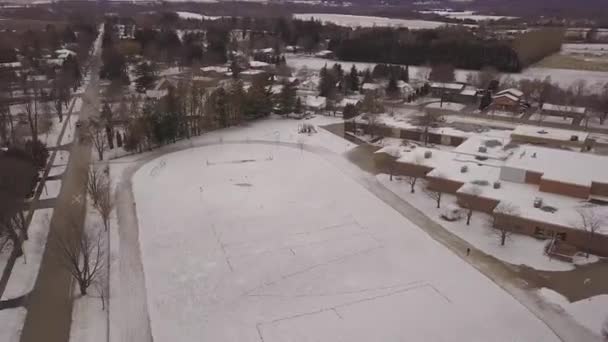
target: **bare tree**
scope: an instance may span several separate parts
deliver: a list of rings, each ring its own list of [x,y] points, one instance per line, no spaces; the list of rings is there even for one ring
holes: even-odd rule
[[[426,185],[423,191],[429,198],[433,199],[436,203],[436,208],[440,208],[443,191],[441,189],[437,188],[431,187],[429,182],[426,182]]]
[[[111,213],[114,207],[114,202],[112,196],[111,185],[110,180],[106,178],[101,184],[99,191],[97,202],[94,207],[101,217],[103,222],[104,228],[107,231],[110,225],[110,219]]]
[[[419,177],[417,176],[407,176],[406,175],[405,180],[410,186],[410,191],[412,194],[415,193],[415,186]]]
[[[72,219],[67,220],[68,227],[63,235],[53,240],[52,245],[60,263],[72,276],[79,286],[80,294],[84,296],[87,294],[87,289],[94,283],[103,270],[105,262],[104,251],[102,244],[102,236],[101,232],[95,233],[86,229],[84,232],[80,232],[78,224]]]
[[[587,234],[588,238],[588,246],[590,246],[594,239],[596,234],[599,232],[604,223],[604,218],[599,215],[594,209],[590,208],[582,208],[577,210],[579,217],[579,221],[578,225],[580,229],[584,230]],[[588,249],[586,252],[586,256],[588,259],[589,255]]]
[[[107,146],[106,132],[105,128],[101,122],[96,120],[90,120],[88,127],[89,136],[92,140],[94,146],[98,154],[99,161],[103,160],[105,150]]]
[[[505,202],[501,202],[494,210],[494,223],[496,222],[496,216],[499,215],[502,217],[502,223],[497,227],[495,223],[494,226],[496,235],[497,235],[500,241],[500,245],[503,246],[505,245],[506,241],[512,233],[508,228],[512,224],[509,224],[513,217],[519,213],[519,210],[517,206],[513,204]]]
[[[482,190],[478,185],[474,185],[467,188],[465,196],[461,196],[460,200],[460,204],[463,208],[467,209],[466,218],[467,216],[466,225],[470,225],[470,223],[474,210],[473,199],[481,194]]]
[[[429,141],[429,129],[438,123],[440,120],[438,116],[434,114],[427,110],[426,110],[424,115],[420,117],[419,117],[418,121],[421,126],[422,126],[424,130],[423,135],[423,140],[424,146],[427,146]]]
[[[103,185],[104,179],[104,175],[101,170],[91,166],[88,173],[87,186],[87,192],[93,202],[93,206],[97,205],[100,195],[101,189]]]

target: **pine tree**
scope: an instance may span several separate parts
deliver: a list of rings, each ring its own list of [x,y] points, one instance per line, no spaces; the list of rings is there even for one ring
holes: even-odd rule
[[[386,94],[390,97],[397,97],[399,94],[399,89],[397,85],[397,81],[395,76],[393,75],[391,75],[386,90]]]
[[[231,84],[228,90],[227,96],[228,100],[228,106],[227,110],[228,114],[228,120],[229,124],[239,124],[243,121],[243,117],[245,108],[245,100],[246,94],[243,87],[243,83],[239,80],[234,80]]]
[[[335,81],[331,73],[328,71],[326,66],[324,66],[320,71],[320,80],[318,88],[319,90],[319,95],[322,96],[327,97],[334,91],[335,85]]]
[[[137,66],[136,71],[137,78],[135,80],[137,92],[143,93],[147,90],[153,87],[157,80],[156,68],[152,63],[143,62]]]
[[[299,97],[297,97],[296,102],[294,108],[294,112],[298,114],[302,113],[302,105],[301,98]]]
[[[368,83],[372,83],[373,81],[372,75],[370,69],[368,69],[370,68],[366,69],[363,75],[363,84]]]
[[[409,83],[409,65],[406,65],[404,69],[402,69],[401,77],[400,79],[405,82],[408,83]]]
[[[253,79],[252,85],[248,90],[246,98],[247,98],[247,103],[245,113],[249,118],[256,118],[268,115],[272,112],[273,104],[271,94],[269,90],[270,80],[266,76],[262,75]]]
[[[234,79],[238,79],[241,71],[241,67],[239,65],[236,61],[236,60],[231,61],[230,70]]]
[[[352,65],[349,76],[349,81],[350,91],[354,92],[359,90],[359,85],[358,72],[354,64]]]
[[[296,90],[292,83],[288,82],[285,82],[279,96],[278,107],[279,105],[279,113],[285,115],[294,112],[295,106],[297,101],[296,96]]]

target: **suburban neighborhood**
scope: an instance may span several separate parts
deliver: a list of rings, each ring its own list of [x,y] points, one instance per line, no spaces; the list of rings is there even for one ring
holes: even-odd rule
[[[6,2],[0,5],[0,342],[201,341],[608,341],[608,35],[603,4],[576,4],[577,14],[560,4],[531,3],[514,6],[498,0],[462,2],[276,1],[80,1]]]

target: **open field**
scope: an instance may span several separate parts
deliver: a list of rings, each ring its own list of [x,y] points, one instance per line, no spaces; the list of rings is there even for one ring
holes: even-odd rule
[[[608,58],[604,57],[586,56],[557,53],[544,59],[535,65],[535,67],[579,70],[608,72]]]
[[[509,295],[461,259],[446,249],[323,157],[308,152],[271,144],[228,144],[198,148],[169,154],[147,163],[134,175],[134,187],[152,332],[155,340],[208,341],[361,341],[431,340],[510,341],[517,340],[552,341],[557,339],[546,326]]]
[[[406,27],[412,29],[432,29],[447,25],[447,23],[434,21],[420,20],[400,19],[381,17],[339,14],[319,13],[302,13],[302,14],[293,14],[294,19],[307,20],[313,18],[324,23],[330,23],[341,26],[354,27]]]

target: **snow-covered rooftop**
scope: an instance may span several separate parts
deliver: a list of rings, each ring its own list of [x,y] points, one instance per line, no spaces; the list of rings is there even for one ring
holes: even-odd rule
[[[250,67],[253,68],[262,68],[267,67],[271,64],[265,62],[253,60],[249,62]]]
[[[213,72],[224,73],[229,71],[229,69],[225,66],[206,66],[208,67],[203,67],[200,69],[204,72]]]
[[[525,125],[519,125],[515,127],[512,133],[514,135],[525,136],[548,139],[555,140],[567,141],[571,141],[575,135],[577,140],[582,142],[586,140],[589,134],[586,132],[576,131],[561,129],[544,127]]]
[[[435,82],[431,82],[430,85],[431,88],[446,89],[455,90],[459,90],[464,89],[465,85],[460,83],[449,83]]]
[[[505,136],[474,135],[470,137],[464,142],[453,150],[454,153],[484,158],[500,160],[504,160],[512,154],[503,147],[510,142],[510,139],[505,132]]]
[[[590,186],[592,181],[603,183],[608,183],[608,157],[587,153],[575,152],[564,150],[548,148],[531,145],[525,145],[518,148],[505,163],[505,166],[515,168],[531,171],[543,174],[543,179],[553,180],[573,184],[585,186]]]
[[[363,90],[377,90],[382,88],[382,85],[375,83],[364,83],[362,87]]]
[[[307,96],[305,100],[305,104],[307,107],[320,109],[325,107],[327,101],[326,97],[318,96]]]
[[[475,96],[477,94],[477,90],[475,89],[464,89],[460,94],[464,96]]]
[[[542,106],[542,110],[558,112],[564,113],[585,114],[587,108],[583,107],[559,105],[557,105],[548,103],[544,103]]]
[[[256,75],[263,74],[265,71],[257,69],[249,69],[241,72],[241,75]]]
[[[514,88],[507,88],[509,89],[505,89],[496,93],[496,95],[510,94],[518,98],[522,97],[524,95],[522,91],[518,89]]]
[[[519,101],[519,97],[516,96],[509,93],[501,93],[503,94],[498,94],[493,96],[493,99],[502,98],[500,97],[505,97],[515,102]]]

